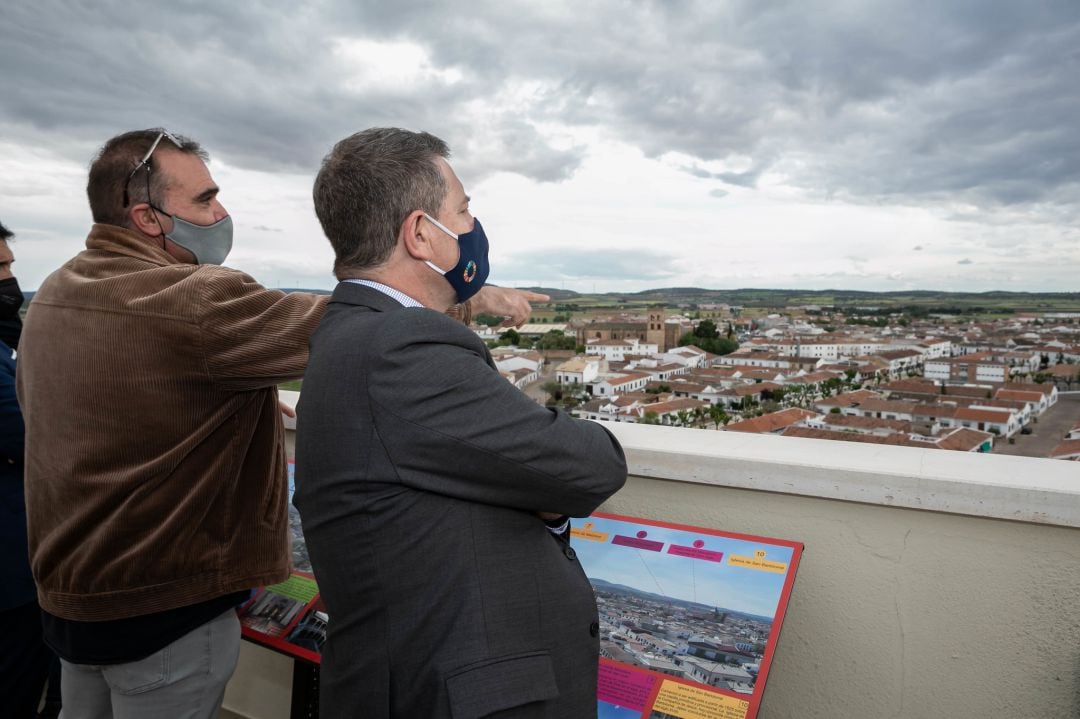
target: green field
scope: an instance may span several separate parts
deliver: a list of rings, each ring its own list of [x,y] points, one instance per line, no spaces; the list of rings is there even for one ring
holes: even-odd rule
[[[550,304],[536,306],[534,317],[550,320],[557,314],[587,315],[623,311],[639,312],[654,306],[663,306],[669,310],[684,309],[695,310],[702,305],[724,304],[759,310],[781,310],[785,308],[815,305],[849,314],[903,312],[918,314],[960,314],[982,318],[1005,317],[1018,312],[1080,312],[1080,293],[1031,293],[1009,292],[955,293],[930,291],[874,292],[836,290],[812,291],[808,290],[758,289],[712,290],[697,288],[664,288],[635,293],[584,294],[548,288],[527,288],[552,295]]]

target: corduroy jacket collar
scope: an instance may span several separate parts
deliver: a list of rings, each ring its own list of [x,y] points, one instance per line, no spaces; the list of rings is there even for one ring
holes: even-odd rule
[[[132,230],[110,224],[94,223],[86,240],[87,250],[120,254],[147,261],[159,265],[183,264],[145,236]]]

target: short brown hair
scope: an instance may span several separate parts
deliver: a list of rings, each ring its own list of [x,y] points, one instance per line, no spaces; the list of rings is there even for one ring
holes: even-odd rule
[[[94,222],[128,227],[127,209],[123,201],[125,188],[128,192],[129,206],[150,201],[146,180],[137,174],[128,184],[129,177],[157,137],[163,131],[160,127],[124,133],[112,138],[105,143],[90,165],[87,189],[88,198]],[[179,135],[173,135],[181,144],[180,148],[165,138],[155,150],[154,155],[168,151],[177,151],[198,156],[206,163],[209,159],[207,153],[194,141]],[[152,170],[149,175],[150,194],[160,199],[168,188],[169,179],[165,173],[155,170],[152,157],[147,161]]]
[[[444,141],[426,132],[413,132],[397,128],[372,128],[352,135],[337,143],[324,159],[314,184],[313,197],[317,216],[335,252],[334,274],[340,279],[347,271],[374,267],[388,260],[396,246],[398,229],[408,214],[418,209],[437,217],[447,191],[446,183],[435,161],[437,157],[449,158],[449,148]]]

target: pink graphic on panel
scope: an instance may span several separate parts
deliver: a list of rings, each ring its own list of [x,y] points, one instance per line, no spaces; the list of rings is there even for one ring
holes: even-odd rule
[[[615,545],[625,546],[657,552],[662,552],[664,543],[660,541],[648,540],[646,531],[638,531],[635,537],[631,537],[623,535],[615,535],[610,542]]]

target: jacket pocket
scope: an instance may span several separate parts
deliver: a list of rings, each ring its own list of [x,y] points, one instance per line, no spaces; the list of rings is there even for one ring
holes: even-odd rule
[[[531,703],[553,699],[559,695],[551,659],[547,651],[503,657],[467,667],[448,677],[446,683],[452,719],[478,719],[498,711],[509,709]]]

